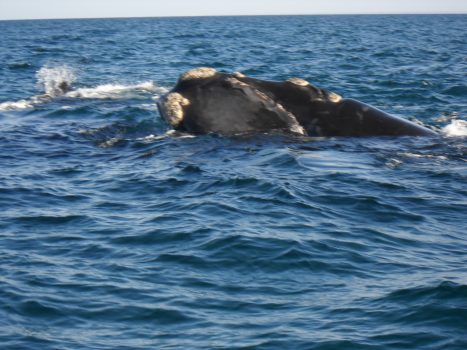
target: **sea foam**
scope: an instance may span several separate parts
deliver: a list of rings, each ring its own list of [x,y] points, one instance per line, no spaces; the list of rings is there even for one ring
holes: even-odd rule
[[[67,97],[78,98],[103,99],[118,99],[124,97],[132,97],[128,96],[138,92],[146,92],[158,94],[163,93],[167,91],[165,88],[156,86],[154,82],[150,81],[146,81],[138,84],[127,85],[115,84],[105,84],[90,88],[80,88],[76,90],[68,92],[66,95]]]
[[[33,108],[33,104],[31,100],[22,99],[24,100],[14,101],[8,101],[1,103],[0,104],[0,111],[19,110]]]
[[[463,136],[467,136],[467,121],[463,120],[452,120],[450,124],[446,125],[442,130],[443,134],[447,136],[454,137]]]

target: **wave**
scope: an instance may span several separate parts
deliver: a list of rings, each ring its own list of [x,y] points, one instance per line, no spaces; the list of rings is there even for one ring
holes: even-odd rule
[[[141,94],[153,94],[153,99],[157,99],[161,94],[168,92],[166,88],[159,86],[153,81],[147,81],[135,84],[104,84],[93,87],[85,87],[71,90],[72,85],[77,79],[77,75],[73,69],[65,65],[61,66],[53,67],[44,66],[36,73],[37,83],[41,88],[44,93],[42,94],[33,96],[29,98],[16,101],[6,101],[0,104],[0,111],[9,111],[31,109],[37,105],[49,102],[58,97],[86,99],[117,99],[134,98]]]
[[[465,304],[467,293],[467,285],[448,280],[435,285],[421,286],[397,290],[379,299],[374,301],[373,307],[379,316],[394,323],[399,324],[410,325],[414,327],[420,326],[431,327],[440,329],[444,328],[453,331],[457,329],[460,331],[465,330],[467,311]]]

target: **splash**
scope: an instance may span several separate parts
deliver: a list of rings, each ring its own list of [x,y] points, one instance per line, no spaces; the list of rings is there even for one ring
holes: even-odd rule
[[[52,97],[58,96],[63,94],[67,92],[71,89],[72,84],[76,81],[76,75],[73,69],[66,65],[61,66],[53,67],[43,66],[36,74],[38,85],[40,85],[45,93],[46,94]]]
[[[442,129],[443,134],[447,136],[452,137],[467,136],[467,121],[463,120],[452,120],[451,123],[446,126]]]
[[[39,95],[33,96],[29,98],[16,101],[7,101],[0,104],[0,111],[9,111],[31,109],[35,106],[49,101],[53,98],[64,94],[71,89],[72,84],[76,81],[76,76],[72,68],[65,65],[54,67],[45,66],[36,72],[37,83],[38,85],[44,93]]]
[[[91,99],[114,99],[137,98],[142,95],[146,98],[148,94],[152,94],[153,99],[157,100],[161,94],[165,93],[169,90],[159,86],[152,81],[148,81],[140,83],[124,85],[125,84],[105,84],[92,87],[85,87],[71,90],[72,86],[77,81],[77,76],[74,69],[66,65],[53,67],[45,66],[36,72],[37,83],[45,93],[16,101],[6,101],[0,104],[0,111],[9,111],[31,109],[40,104],[46,103],[56,97],[61,96],[68,98]]]

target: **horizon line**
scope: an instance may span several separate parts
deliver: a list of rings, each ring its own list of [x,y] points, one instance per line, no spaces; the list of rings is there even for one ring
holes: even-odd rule
[[[53,20],[86,20],[109,19],[147,19],[170,18],[205,18],[228,17],[274,17],[297,16],[295,17],[304,16],[379,16],[383,15],[398,16],[433,15],[466,15],[467,12],[438,12],[434,13],[424,12],[396,13],[331,13],[309,14],[230,14],[208,15],[172,15],[150,16],[136,16],[126,17],[122,16],[100,17],[72,17],[32,18],[24,18],[4,19],[0,19],[0,21],[30,21]]]

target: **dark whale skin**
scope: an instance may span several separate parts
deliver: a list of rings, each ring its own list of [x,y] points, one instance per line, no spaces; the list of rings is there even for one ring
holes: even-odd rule
[[[376,108],[353,99],[344,99],[332,92],[318,88],[301,79],[295,78],[282,82],[268,81],[247,77],[239,73],[220,73],[211,68],[198,68],[182,75],[175,87],[158,101],[158,107],[161,114],[176,130],[197,134],[215,133],[228,136],[249,133],[260,133],[276,131],[292,134],[325,137],[410,136],[426,136],[437,135],[434,131],[404,119],[390,115]]]

